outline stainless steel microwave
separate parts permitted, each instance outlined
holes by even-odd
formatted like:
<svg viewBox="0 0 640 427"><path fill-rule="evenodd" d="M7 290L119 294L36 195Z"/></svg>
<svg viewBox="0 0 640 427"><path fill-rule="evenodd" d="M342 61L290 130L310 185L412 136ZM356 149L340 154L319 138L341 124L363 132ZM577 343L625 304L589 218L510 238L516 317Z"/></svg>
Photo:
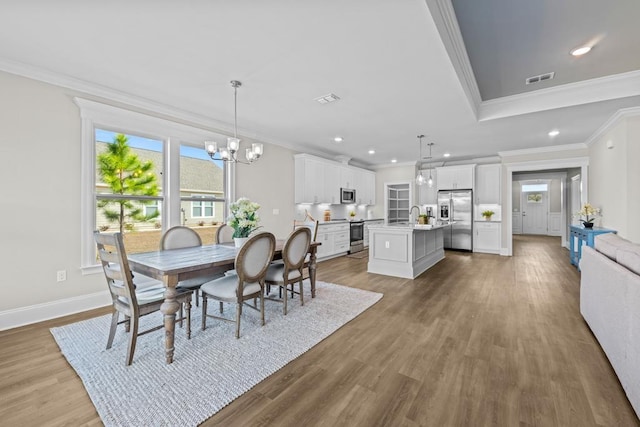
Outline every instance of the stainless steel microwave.
<svg viewBox="0 0 640 427"><path fill-rule="evenodd" d="M356 193L355 189L340 188L340 202L344 204L352 204L356 203Z"/></svg>

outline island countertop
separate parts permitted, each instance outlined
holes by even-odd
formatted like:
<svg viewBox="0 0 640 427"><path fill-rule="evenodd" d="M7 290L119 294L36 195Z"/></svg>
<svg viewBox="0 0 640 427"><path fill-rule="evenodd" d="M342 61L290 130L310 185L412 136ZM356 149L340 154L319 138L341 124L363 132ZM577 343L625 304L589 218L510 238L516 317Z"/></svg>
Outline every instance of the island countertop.
<svg viewBox="0 0 640 427"><path fill-rule="evenodd" d="M374 224L369 226L370 229L378 228L406 230L410 229L417 230L435 230L448 227L456 222L450 222L445 224L429 224L405 223L383 224Z"/></svg>

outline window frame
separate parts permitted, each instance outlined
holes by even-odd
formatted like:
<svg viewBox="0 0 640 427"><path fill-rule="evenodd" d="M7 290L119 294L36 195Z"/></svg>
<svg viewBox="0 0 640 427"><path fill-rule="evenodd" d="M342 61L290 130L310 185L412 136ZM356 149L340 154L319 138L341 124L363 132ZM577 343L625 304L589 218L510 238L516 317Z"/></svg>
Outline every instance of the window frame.
<svg viewBox="0 0 640 427"><path fill-rule="evenodd" d="M101 268L96 259L93 232L96 226L96 195L95 186L96 168L95 129L101 129L142 136L159 140L163 142L163 159L162 194L159 198L163 232L172 226L181 225L180 168L180 144L196 146L206 140L223 140L227 136L193 126L183 124L148 114L136 112L83 98L75 97L74 101L80 110L81 128L81 213L80 223L81 249L80 267L82 274L92 274L101 273ZM234 193L235 183L235 168L231 165L225 164L223 173L224 177L224 198L215 199L226 201Z"/></svg>

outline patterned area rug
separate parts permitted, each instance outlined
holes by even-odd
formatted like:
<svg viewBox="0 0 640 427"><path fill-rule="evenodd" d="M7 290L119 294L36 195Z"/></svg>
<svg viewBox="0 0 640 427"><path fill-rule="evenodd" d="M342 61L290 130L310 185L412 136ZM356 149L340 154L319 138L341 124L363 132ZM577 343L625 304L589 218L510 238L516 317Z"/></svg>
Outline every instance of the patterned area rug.
<svg viewBox="0 0 640 427"><path fill-rule="evenodd" d="M251 388L308 350L381 299L381 294L318 281L316 298L311 299L309 286L305 283L305 305L301 308L297 294L290 302L287 317L283 316L281 303L265 300L265 327L260 327L259 312L248 308L243 309L240 340L235 338L235 324L207 318L207 330L201 331L201 307L192 307L192 339L188 341L184 330L176 326L175 356L172 365L165 365L163 335L161 330L139 337L132 366L125 366L127 339L123 325L119 326L112 349L105 350L111 315L107 315L50 330L62 352L81 379L105 426L147 425L152 426L195 426L204 421ZM156 313L141 318L141 330L162 323L162 314ZM236 311L229 305L225 305L224 316L233 319ZM219 303L209 303L209 312L217 312Z"/></svg>

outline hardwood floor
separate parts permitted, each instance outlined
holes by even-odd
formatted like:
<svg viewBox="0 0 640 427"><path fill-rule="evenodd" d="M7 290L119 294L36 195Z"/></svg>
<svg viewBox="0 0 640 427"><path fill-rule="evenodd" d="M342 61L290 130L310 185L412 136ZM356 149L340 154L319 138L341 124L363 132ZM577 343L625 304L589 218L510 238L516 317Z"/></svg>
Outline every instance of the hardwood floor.
<svg viewBox="0 0 640 427"><path fill-rule="evenodd" d="M385 425L420 426L639 426L639 422L605 356L579 313L579 273L569 263L567 250L560 248L558 237L514 236L514 257L447 252L446 259L413 281L365 273L367 260L342 257L319 264L318 279L384 293L384 299L209 419L204 425L365 426ZM100 425L100 421L78 377L61 354L47 328L110 312L104 309L0 333L0 425Z"/></svg>

